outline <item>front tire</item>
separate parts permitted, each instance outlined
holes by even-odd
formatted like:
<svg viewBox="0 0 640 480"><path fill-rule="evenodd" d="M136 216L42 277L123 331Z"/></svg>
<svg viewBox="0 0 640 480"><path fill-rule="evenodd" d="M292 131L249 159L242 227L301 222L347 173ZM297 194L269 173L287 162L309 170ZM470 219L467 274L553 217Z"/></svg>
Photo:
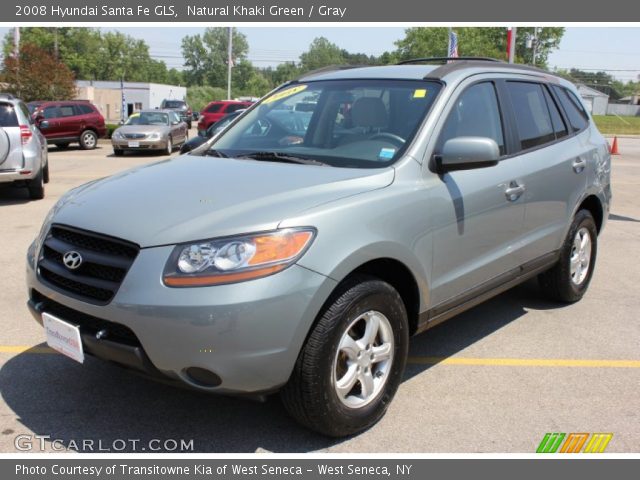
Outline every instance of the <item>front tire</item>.
<svg viewBox="0 0 640 480"><path fill-rule="evenodd" d="M568 303L578 302L586 292L593 274L597 252L597 229L593 217L588 210L580 210L576 215L571 225L564 243L561 248L559 261L555 266L538 277L539 283L545 295L552 300Z"/></svg>
<svg viewBox="0 0 640 480"><path fill-rule="evenodd" d="M94 131L90 130L86 130L81 133L79 141L80 147L85 150L94 149L97 147L98 136Z"/></svg>
<svg viewBox="0 0 640 480"><path fill-rule="evenodd" d="M171 155L173 151L173 146L171 137L168 137L165 152L166 155Z"/></svg>
<svg viewBox="0 0 640 480"><path fill-rule="evenodd" d="M405 306L398 292L389 284L370 276L356 276L347 281L324 310L301 351L289 381L281 392L281 397L287 410L298 422L311 429L329 436L338 437L354 434L370 427L381 419L395 394L402 378L408 351L408 322Z"/></svg>
<svg viewBox="0 0 640 480"><path fill-rule="evenodd" d="M124 154L124 150L120 149L115 149L114 147L113 152L115 156L123 156Z"/></svg>

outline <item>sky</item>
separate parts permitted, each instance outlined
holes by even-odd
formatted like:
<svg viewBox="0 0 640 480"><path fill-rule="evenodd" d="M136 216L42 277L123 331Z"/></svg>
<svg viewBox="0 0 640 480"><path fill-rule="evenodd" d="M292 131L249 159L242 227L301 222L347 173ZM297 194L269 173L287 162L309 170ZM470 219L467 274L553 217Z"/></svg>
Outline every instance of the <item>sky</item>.
<svg viewBox="0 0 640 480"><path fill-rule="evenodd" d="M310 42L316 37L324 36L334 43L351 52L377 55L395 48L394 42L403 37L404 28L394 27L238 27L247 36L250 48L248 58L258 67L273 66L286 61L297 61L299 55L307 49ZM549 56L549 67L568 68L574 67L593 70L602 69L621 80L639 80L640 72L640 27L568 27L559 49ZM143 39L149 44L152 56L167 63L168 67L181 67L180 46L182 37L202 32L204 27L128 27L116 29L132 36ZM464 56L464 39L460 38L459 54ZM4 36L9 28L0 28L0 34Z"/></svg>

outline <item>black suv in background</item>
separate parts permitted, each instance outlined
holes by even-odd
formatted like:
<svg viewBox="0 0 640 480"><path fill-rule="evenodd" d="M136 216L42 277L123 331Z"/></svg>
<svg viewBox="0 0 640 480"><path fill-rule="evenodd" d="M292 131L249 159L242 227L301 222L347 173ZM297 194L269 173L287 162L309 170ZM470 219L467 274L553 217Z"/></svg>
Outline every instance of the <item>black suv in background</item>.
<svg viewBox="0 0 640 480"><path fill-rule="evenodd" d="M169 110L174 110L179 115L181 120L187 123L189 129L193 128L192 127L193 113L189 105L184 101L180 100L168 99L164 99L161 104L160 109Z"/></svg>

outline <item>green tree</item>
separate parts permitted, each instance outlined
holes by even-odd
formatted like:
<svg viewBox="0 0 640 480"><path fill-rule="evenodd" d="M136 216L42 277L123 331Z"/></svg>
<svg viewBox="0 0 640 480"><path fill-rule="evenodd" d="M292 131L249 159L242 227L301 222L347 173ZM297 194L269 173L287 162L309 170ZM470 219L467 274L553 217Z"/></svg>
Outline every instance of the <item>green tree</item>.
<svg viewBox="0 0 640 480"><path fill-rule="evenodd" d="M76 91L73 74L69 68L52 54L37 46L23 43L20 49L18 60L13 55L5 56L3 63L2 81L7 84L6 90L27 102L35 100L60 100L74 98Z"/></svg>
<svg viewBox="0 0 640 480"><path fill-rule="evenodd" d="M167 82L168 73L165 63L151 58L148 45L143 41L119 32L108 32L104 33L97 29L87 28L52 27L22 27L21 32L21 43L33 45L54 55L72 71L76 78L91 80L117 80ZM13 46L13 32L11 31L4 37L3 48L5 57L11 53Z"/></svg>
<svg viewBox="0 0 640 480"><path fill-rule="evenodd" d="M300 64L302 71L308 71L317 69L332 65L346 64L347 62L342 52L344 51L324 37L319 37L314 39L310 45L309 50L300 55Z"/></svg>
<svg viewBox="0 0 640 480"><path fill-rule="evenodd" d="M460 56L479 56L490 57L504 60L507 56L506 45L507 29L499 27L461 27L454 29L458 36L458 50ZM436 27L416 27L405 30L405 37L396 42L397 49L395 55L400 60L424 57L443 57L447 55L448 43L448 28ZM537 28L536 66L546 67L548 55L558 47L564 33L564 28L560 27ZM533 59L533 49L527 46L527 39L533 36L534 27L518 27L516 38L516 60L520 63L531 64Z"/></svg>
<svg viewBox="0 0 640 480"><path fill-rule="evenodd" d="M182 41L182 53L185 60L185 79L189 85L208 85L222 87L226 85L227 75L228 43L228 29L224 27L212 27L206 29L202 35L198 34L184 37ZM248 43L245 35L233 28L232 33L232 57L235 65L239 65L246 57L248 50Z"/></svg>

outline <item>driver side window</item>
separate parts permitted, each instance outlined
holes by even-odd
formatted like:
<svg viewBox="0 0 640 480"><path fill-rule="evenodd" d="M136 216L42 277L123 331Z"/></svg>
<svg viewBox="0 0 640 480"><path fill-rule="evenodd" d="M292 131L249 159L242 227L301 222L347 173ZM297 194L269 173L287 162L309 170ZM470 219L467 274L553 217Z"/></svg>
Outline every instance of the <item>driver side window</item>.
<svg viewBox="0 0 640 480"><path fill-rule="evenodd" d="M497 143L501 155L505 155L505 146L502 122L495 88L493 82L482 82L467 88L458 98L445 123L441 132L436 151L440 151L447 140L460 137L484 137L493 139Z"/></svg>

